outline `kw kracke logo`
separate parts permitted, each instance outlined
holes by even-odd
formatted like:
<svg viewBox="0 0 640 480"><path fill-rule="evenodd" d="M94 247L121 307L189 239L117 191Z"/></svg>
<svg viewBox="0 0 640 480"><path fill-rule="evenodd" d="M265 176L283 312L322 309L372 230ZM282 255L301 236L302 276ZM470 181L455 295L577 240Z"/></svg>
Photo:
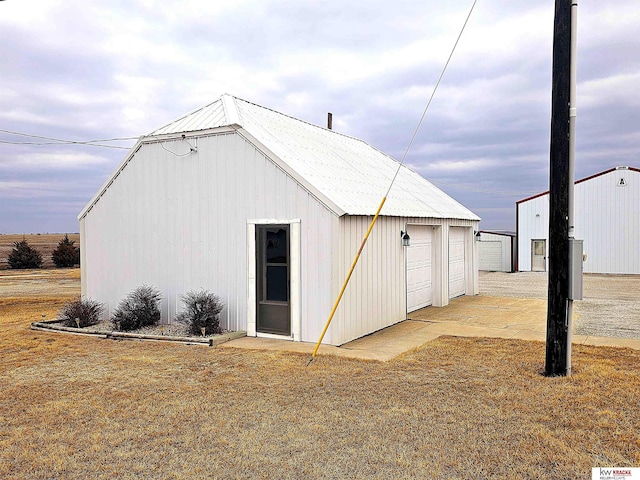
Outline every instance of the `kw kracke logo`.
<svg viewBox="0 0 640 480"><path fill-rule="evenodd" d="M593 470L594 472L593 479L604 480L618 480L631 479L635 478L634 473L631 469L619 468L594 468Z"/></svg>

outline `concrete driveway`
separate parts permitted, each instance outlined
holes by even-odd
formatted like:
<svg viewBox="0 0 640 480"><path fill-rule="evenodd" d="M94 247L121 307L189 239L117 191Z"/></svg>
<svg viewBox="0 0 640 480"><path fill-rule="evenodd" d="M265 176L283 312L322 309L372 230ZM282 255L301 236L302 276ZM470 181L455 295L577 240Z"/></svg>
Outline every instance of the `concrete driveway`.
<svg viewBox="0 0 640 480"><path fill-rule="evenodd" d="M452 300L448 307L428 307L409 314L408 320L338 347L322 345L319 350L320 354L381 361L387 361L443 335L471 337L513 338L525 340L546 341L547 276L543 273L522 272L514 274L494 272L480 272L480 295L460 297ZM573 344L626 347L640 349L640 294L640 276L584 275L584 301L575 302ZM223 347L294 351L310 355L315 344L248 337L224 343Z"/></svg>
<svg viewBox="0 0 640 480"><path fill-rule="evenodd" d="M513 338L517 339L546 341L546 300L508 297L476 296L464 296L451 301L449 306L440 308L428 307L410 314L409 319L405 321L338 347L321 345L318 354L382 361L387 361L443 335L471 337ZM293 351L310 355L314 347L313 343L306 343L247 337L224 343L222 347ZM636 339L604 337L591 335L573 334L573 344L628 347L640 350L640 340Z"/></svg>

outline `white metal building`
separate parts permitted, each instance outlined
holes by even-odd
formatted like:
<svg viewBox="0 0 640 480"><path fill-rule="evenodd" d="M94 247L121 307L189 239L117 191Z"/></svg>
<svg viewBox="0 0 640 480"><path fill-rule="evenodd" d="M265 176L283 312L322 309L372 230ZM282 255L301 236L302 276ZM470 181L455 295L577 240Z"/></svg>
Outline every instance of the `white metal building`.
<svg viewBox="0 0 640 480"><path fill-rule="evenodd" d="M583 265L584 273L633 274L640 274L640 169L632 167L615 167L575 182L574 196L575 212L575 239L584 239L583 250L586 255L586 260ZM516 202L516 210L518 246L518 270L523 271L544 271L548 269L549 192L545 192Z"/></svg>
<svg viewBox="0 0 640 480"><path fill-rule="evenodd" d="M140 138L123 162L80 214L83 295L106 303L108 315L129 292L140 284L154 285L162 294L162 320L169 323L183 308L180 296L193 289L207 289L222 297L226 305L220 317L224 328L247 331L250 336L261 335L305 341L317 341L368 226L399 164L393 159L360 140L291 117L225 94L220 99ZM405 319L407 312L429 305L441 306L457 295L477 294L477 253L473 237L480 218L408 168L402 167L324 341L337 346ZM411 247L402 247L401 231L409 232Z"/></svg>
<svg viewBox="0 0 640 480"><path fill-rule="evenodd" d="M516 236L515 232L490 231L481 230L477 236L478 246L479 266L479 270L486 271L516 272Z"/></svg>

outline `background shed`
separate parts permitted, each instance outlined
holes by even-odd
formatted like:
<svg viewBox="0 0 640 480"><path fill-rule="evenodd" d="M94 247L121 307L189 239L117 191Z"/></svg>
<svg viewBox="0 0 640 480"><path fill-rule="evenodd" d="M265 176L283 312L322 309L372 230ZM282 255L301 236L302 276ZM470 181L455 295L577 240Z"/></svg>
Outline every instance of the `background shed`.
<svg viewBox="0 0 640 480"><path fill-rule="evenodd" d="M477 236L479 261L479 270L486 271L515 272L517 259L516 256L516 233L505 231L491 231L481 230Z"/></svg>

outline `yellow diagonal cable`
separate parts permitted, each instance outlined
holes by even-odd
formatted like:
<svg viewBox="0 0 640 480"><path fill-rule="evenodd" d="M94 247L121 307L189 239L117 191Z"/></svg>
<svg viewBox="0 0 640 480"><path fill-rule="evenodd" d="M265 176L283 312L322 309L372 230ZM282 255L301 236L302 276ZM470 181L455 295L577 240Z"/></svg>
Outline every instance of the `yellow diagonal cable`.
<svg viewBox="0 0 640 480"><path fill-rule="evenodd" d="M349 281L370 234L379 216L381 210L386 200L386 195L382 200L374 217L371 222L359 249L354 259L350 269L330 314L317 343L313 351L311 361L316 355L318 349L331 322L340 302Z"/></svg>
<svg viewBox="0 0 640 480"><path fill-rule="evenodd" d="M322 341L339 305L351 277L370 234L377 220L381 210L397 177L409 151L415 139L429 107L447 68L477 2L477 0L474 0L469 12L447 60L438 79L431 95L408 145L399 164L394 176L391 181L387 191L381 202L375 215L371 222L360 247L354 259L350 269L318 341L314 349L311 357L307 365L309 365L316 355Z"/></svg>

